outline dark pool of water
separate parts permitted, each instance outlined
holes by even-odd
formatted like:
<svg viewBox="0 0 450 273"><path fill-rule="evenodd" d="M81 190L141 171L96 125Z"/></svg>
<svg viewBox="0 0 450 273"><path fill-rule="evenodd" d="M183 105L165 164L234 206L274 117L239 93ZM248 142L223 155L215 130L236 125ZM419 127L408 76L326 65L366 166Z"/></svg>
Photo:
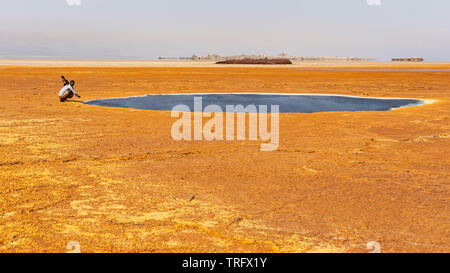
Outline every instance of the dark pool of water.
<svg viewBox="0 0 450 273"><path fill-rule="evenodd" d="M279 105L279 109L280 113L307 113L322 112L345 111L385 111L400 107L420 105L426 102L422 100L412 99L394 99L376 98L345 96L329 95L318 95L264 94L212 94L184 94L162 95L151 95L134 97L120 98L101 99L84 102L85 104L110 107L129 108L151 110L172 110L174 106L182 104L187 106L194 112L194 97L201 97L203 110L206 106L213 104L220 106L225 111L227 105L242 105L245 107L249 105L267 105L270 112L270 105Z"/></svg>

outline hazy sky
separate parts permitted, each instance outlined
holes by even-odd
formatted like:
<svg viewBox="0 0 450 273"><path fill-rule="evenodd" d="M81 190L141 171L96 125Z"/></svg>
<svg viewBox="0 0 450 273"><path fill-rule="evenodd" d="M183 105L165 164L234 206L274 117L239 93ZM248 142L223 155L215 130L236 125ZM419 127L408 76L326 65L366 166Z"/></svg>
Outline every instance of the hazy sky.
<svg viewBox="0 0 450 273"><path fill-rule="evenodd" d="M81 5L69 6L68 2L78 0L0 0L0 58L29 57L68 58L126 58L141 59L198 55L216 53L221 55L266 53L272 55L282 52L302 56L350 56L388 59L395 57L421 56L432 61L450 61L450 0L381 0L381 5L369 6L366 0L174 0L81 0Z"/></svg>

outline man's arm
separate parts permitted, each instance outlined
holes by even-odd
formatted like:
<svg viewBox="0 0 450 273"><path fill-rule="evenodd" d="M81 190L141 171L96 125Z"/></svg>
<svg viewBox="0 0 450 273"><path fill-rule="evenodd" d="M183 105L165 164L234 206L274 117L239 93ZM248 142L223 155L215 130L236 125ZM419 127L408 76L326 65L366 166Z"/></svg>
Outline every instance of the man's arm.
<svg viewBox="0 0 450 273"><path fill-rule="evenodd" d="M61 76L62 80L64 84L65 85L69 85L69 81L63 76Z"/></svg>
<svg viewBox="0 0 450 273"><path fill-rule="evenodd" d="M81 97L70 85L69 88L74 94L76 96L79 98L81 98Z"/></svg>

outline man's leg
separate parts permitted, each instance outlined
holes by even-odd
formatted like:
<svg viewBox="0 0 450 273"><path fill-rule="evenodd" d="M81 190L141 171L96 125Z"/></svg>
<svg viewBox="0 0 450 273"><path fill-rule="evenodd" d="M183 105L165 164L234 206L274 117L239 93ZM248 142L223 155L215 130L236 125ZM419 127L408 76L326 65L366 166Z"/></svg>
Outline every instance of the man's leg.
<svg viewBox="0 0 450 273"><path fill-rule="evenodd" d="M65 102L68 98L72 98L73 96L74 95L72 91L69 90L67 91L63 94L64 95L60 97L60 101L63 102Z"/></svg>

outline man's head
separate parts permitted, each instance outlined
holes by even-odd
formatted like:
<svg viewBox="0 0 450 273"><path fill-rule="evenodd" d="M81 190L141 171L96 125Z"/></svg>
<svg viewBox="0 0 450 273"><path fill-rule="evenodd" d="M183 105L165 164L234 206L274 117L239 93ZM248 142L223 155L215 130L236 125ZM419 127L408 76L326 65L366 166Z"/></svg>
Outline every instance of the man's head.
<svg viewBox="0 0 450 273"><path fill-rule="evenodd" d="M70 82L70 86L72 86L73 87L75 83L75 81L71 80Z"/></svg>

